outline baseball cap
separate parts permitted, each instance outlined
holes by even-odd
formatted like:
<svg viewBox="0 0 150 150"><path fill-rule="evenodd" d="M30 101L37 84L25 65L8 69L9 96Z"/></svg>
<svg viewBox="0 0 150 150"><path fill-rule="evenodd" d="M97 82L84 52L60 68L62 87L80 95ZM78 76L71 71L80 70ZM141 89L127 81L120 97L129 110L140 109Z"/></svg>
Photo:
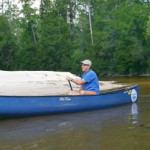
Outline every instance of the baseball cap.
<svg viewBox="0 0 150 150"><path fill-rule="evenodd" d="M81 61L81 63L87 65L91 66L92 64L93 63L89 60L88 59Z"/></svg>

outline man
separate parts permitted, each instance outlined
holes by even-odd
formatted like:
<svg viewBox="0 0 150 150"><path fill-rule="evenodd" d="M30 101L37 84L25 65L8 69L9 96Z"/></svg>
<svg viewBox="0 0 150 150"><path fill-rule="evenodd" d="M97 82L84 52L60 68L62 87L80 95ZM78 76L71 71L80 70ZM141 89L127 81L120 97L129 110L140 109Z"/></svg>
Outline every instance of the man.
<svg viewBox="0 0 150 150"><path fill-rule="evenodd" d="M80 91L71 91L70 90L69 95L93 95L100 94L99 85L99 83L98 78L96 74L91 68L92 62L89 60L83 60L85 61L81 61L81 66L83 73L80 80L71 78L72 77L67 76L66 78L67 80L72 82L78 85L81 85L80 89L78 90Z"/></svg>

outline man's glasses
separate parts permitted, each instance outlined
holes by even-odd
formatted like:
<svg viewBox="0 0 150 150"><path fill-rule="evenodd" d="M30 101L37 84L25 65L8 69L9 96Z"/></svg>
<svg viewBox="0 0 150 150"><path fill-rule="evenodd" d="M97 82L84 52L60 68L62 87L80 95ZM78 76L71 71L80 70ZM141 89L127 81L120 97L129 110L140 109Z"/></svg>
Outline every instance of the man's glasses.
<svg viewBox="0 0 150 150"><path fill-rule="evenodd" d="M87 64L82 64L82 66L90 66Z"/></svg>

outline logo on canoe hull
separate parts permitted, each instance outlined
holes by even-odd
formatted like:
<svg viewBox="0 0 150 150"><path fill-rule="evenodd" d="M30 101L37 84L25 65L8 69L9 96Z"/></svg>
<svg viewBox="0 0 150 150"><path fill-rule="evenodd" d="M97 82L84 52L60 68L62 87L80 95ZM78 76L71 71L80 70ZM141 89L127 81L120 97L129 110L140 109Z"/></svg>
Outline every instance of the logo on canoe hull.
<svg viewBox="0 0 150 150"><path fill-rule="evenodd" d="M59 100L62 101L71 101L71 98L69 97L60 97Z"/></svg>
<svg viewBox="0 0 150 150"><path fill-rule="evenodd" d="M131 94L131 100L132 102L136 102L137 98L137 93L135 89L132 89Z"/></svg>

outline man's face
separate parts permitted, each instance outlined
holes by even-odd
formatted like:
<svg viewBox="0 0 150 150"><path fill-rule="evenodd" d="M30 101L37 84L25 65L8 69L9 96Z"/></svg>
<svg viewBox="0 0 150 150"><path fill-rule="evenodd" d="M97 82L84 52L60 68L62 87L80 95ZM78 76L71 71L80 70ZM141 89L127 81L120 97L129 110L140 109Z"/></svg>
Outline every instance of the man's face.
<svg viewBox="0 0 150 150"><path fill-rule="evenodd" d="M90 66L86 64L81 64L81 67L83 72L87 72L90 68Z"/></svg>

